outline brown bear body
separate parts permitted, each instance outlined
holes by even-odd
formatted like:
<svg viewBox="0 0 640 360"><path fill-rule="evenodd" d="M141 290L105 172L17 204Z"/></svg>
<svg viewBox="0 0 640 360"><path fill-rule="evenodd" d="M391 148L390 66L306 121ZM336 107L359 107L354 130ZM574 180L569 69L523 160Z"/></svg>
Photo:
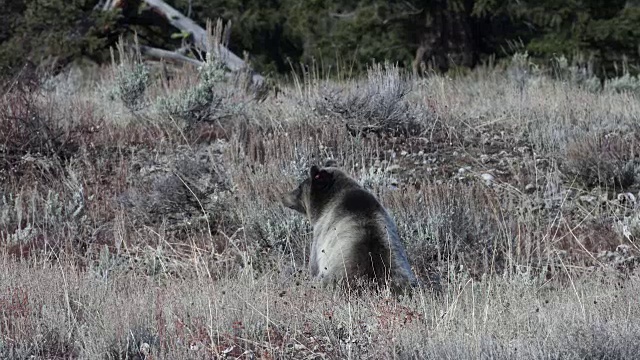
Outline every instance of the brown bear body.
<svg viewBox="0 0 640 360"><path fill-rule="evenodd" d="M293 191L284 195L282 201L284 205L306 215L313 226L313 240L310 257L310 272L313 277L327 283L334 281L346 281L354 285L362 281L388 285L394 289L416 286L417 281L409 265L405 251L398 234L395 224L385 209L375 197L345 173L333 166L320 167L312 166L308 177Z"/></svg>

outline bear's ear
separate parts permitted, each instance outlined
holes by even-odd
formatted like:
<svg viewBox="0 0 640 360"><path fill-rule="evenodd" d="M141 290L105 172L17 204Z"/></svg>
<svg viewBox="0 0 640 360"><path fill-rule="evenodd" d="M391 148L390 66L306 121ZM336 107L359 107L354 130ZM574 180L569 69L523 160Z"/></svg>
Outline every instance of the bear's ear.
<svg viewBox="0 0 640 360"><path fill-rule="evenodd" d="M319 167L315 165L313 165L310 170L310 175L311 179L314 179L315 177L320 171Z"/></svg>
<svg viewBox="0 0 640 360"><path fill-rule="evenodd" d="M311 167L310 173L311 177L312 187L316 189L320 189L324 188L330 184L333 179L333 174L323 169L320 169L315 165Z"/></svg>
<svg viewBox="0 0 640 360"><path fill-rule="evenodd" d="M332 159L328 160L327 160L324 166L325 167L338 167L338 165L336 161Z"/></svg>

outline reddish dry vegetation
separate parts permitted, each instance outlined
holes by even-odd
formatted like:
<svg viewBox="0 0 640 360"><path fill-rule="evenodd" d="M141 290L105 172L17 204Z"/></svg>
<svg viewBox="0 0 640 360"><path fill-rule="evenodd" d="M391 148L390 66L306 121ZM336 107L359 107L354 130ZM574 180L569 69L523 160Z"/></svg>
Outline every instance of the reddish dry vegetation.
<svg viewBox="0 0 640 360"><path fill-rule="evenodd" d="M147 107L128 111L118 100L101 97L113 80L112 69L101 69L102 82L79 85L67 95L63 77L53 91L45 89L40 78L26 74L7 82L0 99L0 271L8 276L0 277L0 358L246 358L625 358L637 353L640 335L637 293L639 167L636 151L636 99L627 94L593 93L543 78L525 87L526 97L510 78L482 71L469 78L449 79L437 76L419 80L405 78L395 69L374 68L368 79L339 82L300 78L300 87L289 86L278 96L255 101L244 88L228 83L218 85L233 89L205 95L217 102L197 105L204 116L187 116L157 111L153 101L197 85L198 75L187 69L167 86L153 81L139 102ZM305 276L310 233L308 222L279 205L277 198L314 164L332 158L380 197L395 219L417 275L427 286L406 297L392 297L385 291L357 294L318 288ZM595 123L600 129L594 133L584 130ZM609 113L616 118L610 124L602 121ZM571 97L582 99L578 110Z"/></svg>

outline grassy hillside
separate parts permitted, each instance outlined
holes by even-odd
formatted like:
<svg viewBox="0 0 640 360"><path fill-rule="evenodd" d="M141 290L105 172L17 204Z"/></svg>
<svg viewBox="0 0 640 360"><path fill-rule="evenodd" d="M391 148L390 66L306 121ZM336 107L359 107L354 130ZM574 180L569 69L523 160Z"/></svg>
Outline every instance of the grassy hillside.
<svg viewBox="0 0 640 360"><path fill-rule="evenodd" d="M300 74L264 99L253 96L242 77L227 78L214 61L201 68L174 69L138 64L135 56L124 56L117 65L88 71L72 71L53 78L38 77L26 69L19 77L4 81L0 102L0 358L161 359L254 358L367 358L500 359L504 358L625 359L640 353L640 280L635 266L638 261L640 162L638 158L640 103L634 91L615 91L613 85L598 89L571 78L554 79L518 61L500 69L480 69L455 79L436 75L421 79L406 77L393 67L373 67L365 78L329 80L314 70ZM405 297L396 298L383 291L358 296L316 287L306 274L311 231L308 221L277 203L280 194L294 187L311 165L333 159L378 196L396 220L413 268L426 286Z"/></svg>

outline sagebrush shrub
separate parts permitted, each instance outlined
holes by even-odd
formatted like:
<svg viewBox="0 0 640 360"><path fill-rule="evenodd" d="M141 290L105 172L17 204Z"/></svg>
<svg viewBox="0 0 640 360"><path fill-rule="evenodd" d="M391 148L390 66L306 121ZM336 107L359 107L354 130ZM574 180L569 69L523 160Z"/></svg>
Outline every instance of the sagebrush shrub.
<svg viewBox="0 0 640 360"><path fill-rule="evenodd" d="M118 65L116 71L114 88L111 91L111 99L117 98L122 101L126 108L132 111L138 111L146 107L145 94L150 82L150 71L147 65L143 63L123 64Z"/></svg>
<svg viewBox="0 0 640 360"><path fill-rule="evenodd" d="M593 134L587 133L571 140L567 146L564 168L567 173L574 176L582 183L587 186L602 186L627 188L636 182L640 173L640 162L637 157L637 147L640 142L640 134L634 132L624 135L612 133L608 134L599 133Z"/></svg>
<svg viewBox="0 0 640 360"><path fill-rule="evenodd" d="M58 112L58 106L53 98L40 95L40 84L35 84L26 79L18 78L14 87L0 99L0 175L0 180L10 180L19 181L25 177L38 178L59 174L62 170L62 163L78 154L94 124L91 116L83 116L81 121L67 118ZM29 81L28 85L22 81Z"/></svg>
<svg viewBox="0 0 640 360"><path fill-rule="evenodd" d="M312 106L320 116L337 116L345 120L347 125L356 126L356 131L361 130L379 133L383 132L398 135L416 135L420 133L422 128L420 111L407 100L407 96L412 90L411 82L395 67L387 67L375 66L369 70L365 80L344 86L332 84L326 84L320 88L317 96L311 99Z"/></svg>
<svg viewBox="0 0 640 360"><path fill-rule="evenodd" d="M627 72L622 76L606 80L604 84L604 89L608 91L623 92L628 92L638 94L640 94L640 77L631 75Z"/></svg>
<svg viewBox="0 0 640 360"><path fill-rule="evenodd" d="M233 89L228 88L232 86L225 81L226 77L223 63L215 59L208 59L199 69L199 76L198 81L195 86L186 88L172 94L162 97L157 100L157 107L160 113L180 118L190 124L198 122L209 122L214 121L237 111L235 104L231 104L228 100L232 95Z"/></svg>

